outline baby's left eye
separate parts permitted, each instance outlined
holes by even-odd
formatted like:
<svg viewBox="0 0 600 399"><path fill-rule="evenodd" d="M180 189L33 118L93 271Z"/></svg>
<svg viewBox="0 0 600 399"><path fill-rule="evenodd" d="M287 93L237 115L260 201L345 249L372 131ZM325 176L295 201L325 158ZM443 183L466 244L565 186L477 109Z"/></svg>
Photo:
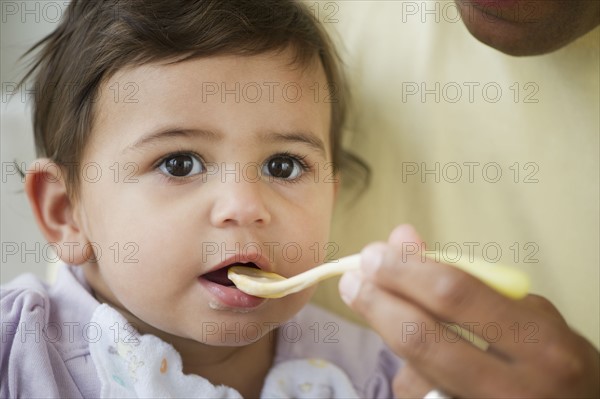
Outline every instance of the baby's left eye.
<svg viewBox="0 0 600 399"><path fill-rule="evenodd" d="M285 180L294 180L300 177L306 169L306 166L301 159L288 155L277 155L267 160L262 169L262 173L267 176Z"/></svg>
<svg viewBox="0 0 600 399"><path fill-rule="evenodd" d="M164 174L170 177L187 177L202 173L205 171L203 163L196 155L182 153L180 154L175 154L165 157L158 166L158 169Z"/></svg>

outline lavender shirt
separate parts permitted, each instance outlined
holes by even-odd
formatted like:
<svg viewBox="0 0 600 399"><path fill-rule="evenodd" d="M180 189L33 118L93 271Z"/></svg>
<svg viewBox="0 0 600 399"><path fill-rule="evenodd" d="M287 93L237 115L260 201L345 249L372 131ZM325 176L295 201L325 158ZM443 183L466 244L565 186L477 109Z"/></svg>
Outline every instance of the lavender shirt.
<svg viewBox="0 0 600 399"><path fill-rule="evenodd" d="M93 312L100 304L92 295L80 269L76 267L65 267L60 270L56 284L49 286L32 275L23 275L1 288L1 310L0 393L1 398L26 397L87 398L100 396L100 381L90 354L89 343L97 339L98 333L113 333L98 330L98 326L90 322ZM401 362L396 356L391 353L376 334L346 321L313 305L308 305L287 323L280 326L275 364L294 359L320 358L335 364L347 374L359 395L368 398L381 398L392 397L391 382Z"/></svg>

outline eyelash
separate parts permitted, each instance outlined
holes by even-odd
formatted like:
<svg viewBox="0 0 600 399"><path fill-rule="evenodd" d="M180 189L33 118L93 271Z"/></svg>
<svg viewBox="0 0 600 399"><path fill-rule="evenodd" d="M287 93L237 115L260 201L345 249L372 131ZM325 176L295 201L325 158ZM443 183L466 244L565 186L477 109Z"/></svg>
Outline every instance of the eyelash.
<svg viewBox="0 0 600 399"><path fill-rule="evenodd" d="M165 155L153 163L152 169L156 172L169 183L183 183L198 176L201 176L205 172L190 176L178 177L162 173L158 170L165 160L178 155L188 155L196 157L203 165L204 169L206 166L202 157L195 152L185 151L177 151ZM306 160L307 156L294 153L285 150L284 152L276 153L270 156L265 162L277 157L288 157L298 162L299 165L302 170L302 174L298 178L291 180L279 178L273 178L284 184L292 184L297 183L304 179L307 172L311 172L312 168Z"/></svg>
<svg viewBox="0 0 600 399"><path fill-rule="evenodd" d="M292 180L282 179L276 179L284 184L294 184L303 181L307 174L313 170L306 160L307 156L305 155L301 155L287 151L283 152L274 154L267 159L270 160L277 157L288 157L298 162L302 170L302 174L297 178Z"/></svg>
<svg viewBox="0 0 600 399"><path fill-rule="evenodd" d="M192 179L202 175L204 173L200 173L196 175L179 177L174 176L163 173L159 170L163 162L172 157L179 155L189 155L194 157L198 159L202 164L203 168L205 167L204 160L200 155L195 152L181 150L183 151L177 151L167 154L160 158L153 164L152 169L158 173L161 178L165 179L169 183L184 183Z"/></svg>

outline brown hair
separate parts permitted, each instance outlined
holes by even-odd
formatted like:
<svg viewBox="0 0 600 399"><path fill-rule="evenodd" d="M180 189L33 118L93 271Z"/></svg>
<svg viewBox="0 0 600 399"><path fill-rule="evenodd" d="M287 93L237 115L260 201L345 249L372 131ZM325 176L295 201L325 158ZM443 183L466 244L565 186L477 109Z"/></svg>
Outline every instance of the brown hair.
<svg viewBox="0 0 600 399"><path fill-rule="evenodd" d="M39 50L22 82L33 77L37 93L34 104L33 123L37 155L49 158L64 167L70 194L74 195L79 182L78 169L63 166L77 165L81 158L91 130L94 114L94 98L100 85L119 69L157 61L173 59L181 61L193 58L227 54L240 55L252 55L291 48L295 55L293 63L306 66L318 56L326 75L330 92L334 99L331 104L332 120L330 130L334 168L338 168L341 164L362 164L357 158L343 151L340 142L345 117L347 92L338 57L328 36L319 23L305 6L293 0L182 0L170 1L148 0L73 0L56 30L35 45L27 54Z"/></svg>

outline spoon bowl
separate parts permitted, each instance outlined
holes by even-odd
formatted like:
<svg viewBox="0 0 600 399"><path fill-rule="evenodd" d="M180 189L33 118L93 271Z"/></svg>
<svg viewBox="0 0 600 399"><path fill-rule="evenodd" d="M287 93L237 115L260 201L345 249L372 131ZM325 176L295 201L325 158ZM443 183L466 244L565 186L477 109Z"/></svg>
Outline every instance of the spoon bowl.
<svg viewBox="0 0 600 399"><path fill-rule="evenodd" d="M320 281L343 273L350 270L357 270L360 266L360 254L357 254L326 263L292 277L286 278L276 273L266 272L259 269L242 266L233 266L228 271L228 277L236 286L240 290L250 295L266 298L280 298L285 296L302 290Z"/></svg>

